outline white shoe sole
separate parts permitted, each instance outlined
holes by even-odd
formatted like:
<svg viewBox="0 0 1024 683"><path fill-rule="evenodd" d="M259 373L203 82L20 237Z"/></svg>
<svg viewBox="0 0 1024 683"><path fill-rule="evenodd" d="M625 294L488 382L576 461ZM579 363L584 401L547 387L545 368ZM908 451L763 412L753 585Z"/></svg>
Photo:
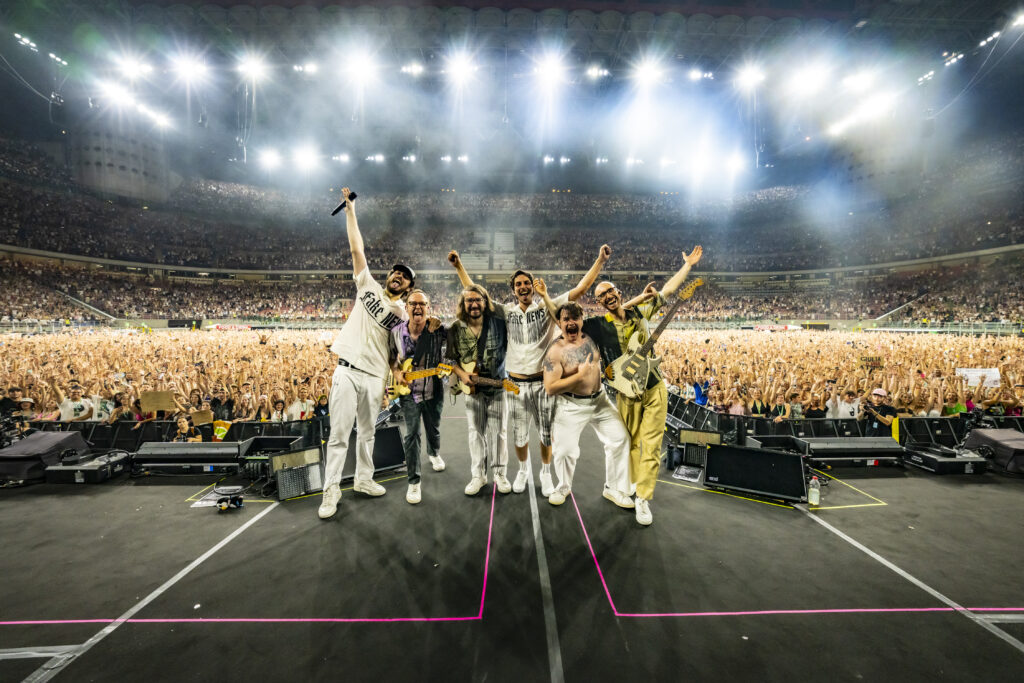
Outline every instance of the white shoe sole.
<svg viewBox="0 0 1024 683"><path fill-rule="evenodd" d="M626 503L622 502L608 491L604 491L603 497L622 509L635 509L635 504L633 499L626 497L625 499Z"/></svg>
<svg viewBox="0 0 1024 683"><path fill-rule="evenodd" d="M369 489L361 484L356 484L352 487L354 491L373 497L377 497L385 495L386 489L381 486L379 488Z"/></svg>

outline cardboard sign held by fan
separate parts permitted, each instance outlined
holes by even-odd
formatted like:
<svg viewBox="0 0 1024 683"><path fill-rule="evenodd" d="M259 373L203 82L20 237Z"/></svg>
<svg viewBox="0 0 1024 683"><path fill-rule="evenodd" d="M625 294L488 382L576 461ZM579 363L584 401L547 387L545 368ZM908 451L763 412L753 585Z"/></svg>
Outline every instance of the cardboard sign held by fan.
<svg viewBox="0 0 1024 683"><path fill-rule="evenodd" d="M149 391L151 392L141 392L140 399L141 410L145 414L161 411L173 412L177 411L177 406L174 401L174 394L170 391Z"/></svg>

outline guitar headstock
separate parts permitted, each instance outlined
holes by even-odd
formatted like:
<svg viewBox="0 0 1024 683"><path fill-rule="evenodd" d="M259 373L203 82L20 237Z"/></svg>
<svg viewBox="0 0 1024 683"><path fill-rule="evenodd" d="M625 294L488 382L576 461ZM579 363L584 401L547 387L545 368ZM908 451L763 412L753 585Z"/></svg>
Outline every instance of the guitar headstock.
<svg viewBox="0 0 1024 683"><path fill-rule="evenodd" d="M502 383L504 390L512 393L517 396L520 392L519 386L510 380L506 379L501 382Z"/></svg>
<svg viewBox="0 0 1024 683"><path fill-rule="evenodd" d="M679 291L678 296L680 300L685 300L693 296L694 293L698 287L704 284L704 282L701 278L697 278L692 281L681 290Z"/></svg>
<svg viewBox="0 0 1024 683"><path fill-rule="evenodd" d="M453 369L452 365L442 363L437 366L438 373L437 373L439 377L445 377L452 373Z"/></svg>

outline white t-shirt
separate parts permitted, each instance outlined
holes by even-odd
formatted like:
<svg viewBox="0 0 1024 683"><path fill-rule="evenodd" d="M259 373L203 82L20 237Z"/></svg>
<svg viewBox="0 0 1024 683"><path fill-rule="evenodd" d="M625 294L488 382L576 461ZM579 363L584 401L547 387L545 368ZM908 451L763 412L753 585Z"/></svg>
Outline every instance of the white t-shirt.
<svg viewBox="0 0 1024 683"><path fill-rule="evenodd" d="M74 401L70 398L66 398L59 406L60 412L60 421L70 421L83 415L93 407L92 403L89 399L83 398L78 401Z"/></svg>
<svg viewBox="0 0 1024 683"><path fill-rule="evenodd" d="M560 331L555 320L551 318L543 301L534 301L524 313L517 301L496 308L504 311L506 321L508 342L505 364L508 372L520 375L533 375L541 372L544 356L549 345ZM556 308L570 301L567 292L552 300Z"/></svg>
<svg viewBox="0 0 1024 683"><path fill-rule="evenodd" d="M387 297L382 287L372 277L367 267L356 276L357 293L351 315L337 335L330 350L339 357L362 371L377 377L385 377L389 369L389 351L388 340L391 329L406 318L405 303L400 299L392 301Z"/></svg>
<svg viewBox="0 0 1024 683"><path fill-rule="evenodd" d="M287 421L295 421L304 420L310 417L316 404L314 400L309 399L305 400L296 400L286 409Z"/></svg>
<svg viewBox="0 0 1024 683"><path fill-rule="evenodd" d="M93 414L88 421L104 421L109 418L114 408L114 402L110 400L104 399L98 395L91 396L91 402L94 408Z"/></svg>
<svg viewBox="0 0 1024 683"><path fill-rule="evenodd" d="M841 400L837 397L833 397L827 406L827 417L830 419L843 419L856 417L860 399L856 398L850 403Z"/></svg>

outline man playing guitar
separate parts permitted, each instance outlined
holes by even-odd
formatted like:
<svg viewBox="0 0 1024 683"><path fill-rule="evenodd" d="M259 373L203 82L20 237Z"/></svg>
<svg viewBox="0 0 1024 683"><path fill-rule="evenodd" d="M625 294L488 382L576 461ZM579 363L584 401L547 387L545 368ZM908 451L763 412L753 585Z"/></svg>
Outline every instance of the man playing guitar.
<svg viewBox="0 0 1024 683"><path fill-rule="evenodd" d="M667 410L667 390L659 370L653 365L646 382L646 390L636 398L629 398L620 393L616 397L617 407L631 439L630 460L630 476L636 487L635 513L639 524L648 525L653 521L650 505L660 464L661 447ZM650 301L631 308L624 308L619 290L610 282L600 282L595 289L595 297L607 312L604 316L591 316L584 321L583 332L597 344L605 367L609 366L627 350L631 336L641 334L645 340L650 334L649 321L664 304L666 299L674 295L685 280L690 270L701 259L702 247L698 245L689 255L683 253L684 265L669 279L660 292L650 295Z"/></svg>

